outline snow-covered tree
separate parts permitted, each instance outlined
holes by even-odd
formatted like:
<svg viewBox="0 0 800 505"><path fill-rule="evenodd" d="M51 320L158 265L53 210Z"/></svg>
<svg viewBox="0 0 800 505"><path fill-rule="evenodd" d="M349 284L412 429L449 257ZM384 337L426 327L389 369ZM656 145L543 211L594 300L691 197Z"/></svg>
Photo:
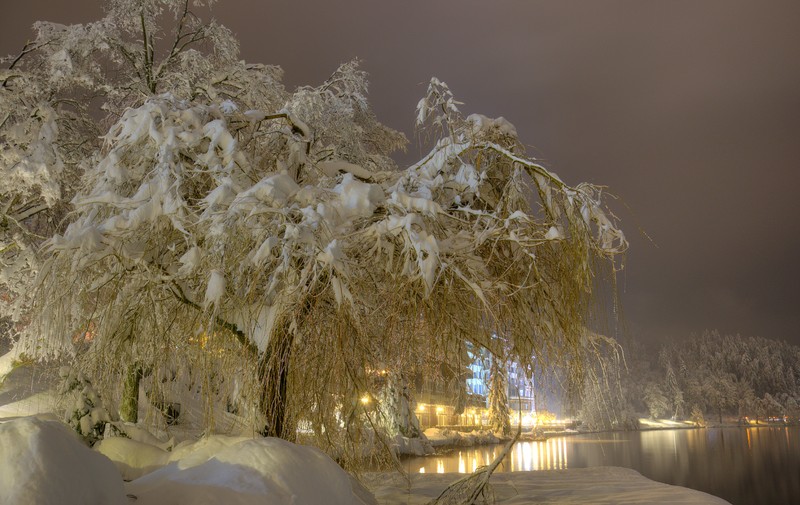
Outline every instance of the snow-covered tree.
<svg viewBox="0 0 800 505"><path fill-rule="evenodd" d="M33 69L24 69L20 58L34 49L29 44L19 58L12 59L6 68L0 70L0 165L3 169L0 181L0 316L8 317L17 322L24 318L27 288L36 274L38 266L37 247L56 229L65 209L64 200L70 195L76 176L75 169L88 152L84 146L93 131L83 123L64 96L67 92L60 88L61 81L52 82Z"/></svg>
<svg viewBox="0 0 800 505"><path fill-rule="evenodd" d="M37 273L40 263L38 249L43 241L57 231L62 231L69 202L80 183L81 174L94 163L101 147L100 137L128 106L139 106L149 95L169 89L188 95L199 91L196 86L208 79L223 61L232 61L239 47L228 31L214 23L202 23L191 13L189 0L110 0L105 18L93 23L69 26L39 21L33 26L37 37L23 46L20 53L0 59L0 161L3 173L0 183L0 315L25 320L30 283ZM165 34L159 27L158 19L168 13L174 18L174 32ZM156 51L158 43L170 43L162 51ZM197 47L213 47L212 51L200 52Z"/></svg>
<svg viewBox="0 0 800 505"><path fill-rule="evenodd" d="M506 438L510 436L511 431L508 390L508 381L506 365L502 358L496 355L491 360L489 392L488 395L488 420L490 429L501 437Z"/></svg>
<svg viewBox="0 0 800 505"><path fill-rule="evenodd" d="M651 418L656 419L661 417L665 414L670 411L670 404L669 400L658 383L649 383L645 390L645 401Z"/></svg>
<svg viewBox="0 0 800 505"><path fill-rule="evenodd" d="M790 422L795 423L800 422L800 402L798 402L798 398L789 396L784 403L785 403L785 411L788 418Z"/></svg>
<svg viewBox="0 0 800 505"><path fill-rule="evenodd" d="M673 419L677 419L684 406L684 395L679 385L677 376L667 353L662 350L660 357L661 364L666 370L663 386L661 389L663 393L670 405Z"/></svg>
<svg viewBox="0 0 800 505"><path fill-rule="evenodd" d="M691 422L695 424L695 426L700 427L704 427L706 423L702 409L697 405L693 405L690 414L690 418Z"/></svg>
<svg viewBox="0 0 800 505"><path fill-rule="evenodd" d="M382 423L386 429L388 435L393 436L399 435L411 438L418 438L421 432L419 421L414 413L413 386L407 378L407 373L402 370L394 370L386 374L387 382L382 389L381 399L383 419Z"/></svg>
<svg viewBox="0 0 800 505"><path fill-rule="evenodd" d="M38 279L37 322L30 334L48 338L48 350L75 352L87 372L105 377L107 387L116 387L126 370L154 374L183 367L191 377L205 373L206 394L231 398L252 408L267 434L293 439L296 422L310 418L323 446L330 444L342 421L361 423L354 400L362 391L378 398L371 372L383 366L399 370L424 355L467 341L494 350L492 332L502 326L510 357L525 364L535 356L570 355L560 349L580 348L589 297L604 264L613 275L615 258L628 244L604 204L602 188L588 184L570 185L525 154L514 127L506 119L462 114L448 87L434 78L417 108L417 125L435 139L430 153L408 168L398 170L389 155L406 143L402 135L378 123L368 106L366 76L354 62L343 65L322 85L285 92L277 68L238 62L235 42L222 27L197 23L184 1L120 0L112 3L107 17L95 24L64 27L40 24L40 58L62 61L63 72L106 93L105 119L91 124L106 131L101 145L89 144L68 228L48 241L48 258ZM175 31L161 52L156 17L163 12L175 14ZM108 77L100 60L120 67Z"/></svg>

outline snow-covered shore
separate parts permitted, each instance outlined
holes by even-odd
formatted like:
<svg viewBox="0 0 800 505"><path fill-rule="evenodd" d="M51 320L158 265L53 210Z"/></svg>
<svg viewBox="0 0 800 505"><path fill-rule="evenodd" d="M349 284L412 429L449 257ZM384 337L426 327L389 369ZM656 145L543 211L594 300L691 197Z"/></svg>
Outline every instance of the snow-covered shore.
<svg viewBox="0 0 800 505"><path fill-rule="evenodd" d="M0 502L4 505L139 505L284 504L409 505L427 503L462 474L414 474L407 477L395 472L364 474L358 482L324 454L316 449L275 439L217 435L198 439L191 437L176 445L159 443L155 437L107 438L89 449L69 427L52 414L62 402L34 368L21 367L10 375L10 361L2 371L5 379L0 386L0 470ZM512 505L547 502L599 504L624 503L725 504L723 500L689 489L653 482L632 470L608 467L600 468L494 474L491 481L498 504ZM435 429L426 431L428 446L437 447L498 443L498 438L487 432L468 434Z"/></svg>
<svg viewBox="0 0 800 505"><path fill-rule="evenodd" d="M106 439L93 450L85 446L67 426L51 417L20 417L0 424L0 444L4 456L0 462L0 503L11 505L121 505L134 503L138 505L271 504L413 505L426 503L461 476L457 474L402 475L398 473L375 473L362 476L362 485L319 450L273 438L214 436L180 444L171 453L152 445L124 438ZM493 474L491 483L498 504L517 505L546 502L596 504L626 503L725 504L723 500L694 490L653 482L632 470L610 467L573 470ZM133 480L124 483L123 476Z"/></svg>
<svg viewBox="0 0 800 505"><path fill-rule="evenodd" d="M708 494L686 488L659 483L646 478L634 470L616 467L596 467L590 468L528 472L506 472L493 474L490 483L498 505L522 505L546 503L573 504L695 504L721 505L729 502ZM372 491L380 505L422 505L437 497L448 486L463 475L446 473L442 474L414 474L409 476L410 482L398 474L369 474L362 479Z"/></svg>

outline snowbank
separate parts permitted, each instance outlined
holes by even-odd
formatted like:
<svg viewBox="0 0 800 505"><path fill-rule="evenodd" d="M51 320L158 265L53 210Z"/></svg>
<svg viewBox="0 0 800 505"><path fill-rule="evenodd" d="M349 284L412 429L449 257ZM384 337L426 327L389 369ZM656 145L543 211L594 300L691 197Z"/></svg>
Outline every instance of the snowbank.
<svg viewBox="0 0 800 505"><path fill-rule="evenodd" d="M48 374L43 368L37 365L26 364L15 366L14 362L18 359L18 353L13 350L0 357L0 419L27 416L57 411L60 399L51 389L54 384L52 374Z"/></svg>
<svg viewBox="0 0 800 505"><path fill-rule="evenodd" d="M13 369L13 364L16 357L16 352L10 351L0 356L0 381Z"/></svg>
<svg viewBox="0 0 800 505"><path fill-rule="evenodd" d="M0 444L3 456L0 462L0 502L4 505L124 505L135 499L137 505L227 504L236 505L279 505L291 503L313 505L376 505L373 496L325 454L314 448L296 445L279 439L214 436L195 442L181 444L170 453L152 445L120 437L107 439L97 444L97 451L90 450L63 422L33 417L13 420L0 424ZM135 479L124 485L123 478Z"/></svg>
<svg viewBox="0 0 800 505"><path fill-rule="evenodd" d="M0 503L7 505L120 505L127 504L121 477L109 460L86 447L70 429L61 422L31 417L0 423L0 447L3 455L0 459Z"/></svg>
<svg viewBox="0 0 800 505"><path fill-rule="evenodd" d="M243 439L239 437L214 436L197 443L178 448L167 465L128 484L128 493L137 496L137 505L198 505L209 504L251 505L289 504L370 505L375 503L370 494L365 490L325 454L315 448L297 445L275 438Z"/></svg>
<svg viewBox="0 0 800 505"><path fill-rule="evenodd" d="M460 432L447 429L434 428L430 428L423 432L433 447L452 446L468 446L494 444L499 444L502 440L489 431Z"/></svg>
<svg viewBox="0 0 800 505"><path fill-rule="evenodd" d="M410 438L397 434L392 440L392 448L398 455L421 456L430 455L434 453L433 445L425 436Z"/></svg>
<svg viewBox="0 0 800 505"><path fill-rule="evenodd" d="M95 445L93 449L111 460L117 468L123 479L130 481L154 471L165 465L169 460L170 453L158 447L123 437L114 437L102 440Z"/></svg>
<svg viewBox="0 0 800 505"><path fill-rule="evenodd" d="M498 505L526 505L538 503L579 504L595 505L604 504L612 505L627 504L723 505L729 502L708 494L686 488L659 483L646 478L634 470L615 467L595 467L578 469L547 471L500 473L493 474L490 483ZM422 505L437 497L447 486L463 476L459 474L415 474L410 476L411 485L398 474L381 474L364 475L364 482L373 492L381 505Z"/></svg>

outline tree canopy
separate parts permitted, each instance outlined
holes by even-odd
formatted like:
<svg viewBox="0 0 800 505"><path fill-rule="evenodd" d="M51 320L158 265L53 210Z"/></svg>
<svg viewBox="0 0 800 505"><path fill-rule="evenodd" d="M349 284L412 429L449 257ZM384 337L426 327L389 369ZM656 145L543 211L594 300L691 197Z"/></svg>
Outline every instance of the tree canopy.
<svg viewBox="0 0 800 505"><path fill-rule="evenodd" d="M279 68L239 61L235 41L222 26L200 23L185 1L122 0L111 2L106 18L86 25L37 24L38 36L3 72L1 101L17 104L1 126L4 171L28 181L1 187L4 201L49 207L71 195L66 222L35 256L37 297L25 307L35 319L26 342L44 352L71 352L112 391L132 362L156 376L186 374L210 397L232 399L267 426L264 433L292 438L298 422L310 421L322 447L341 447L363 424L358 397L378 394L381 370L411 368L427 357L451 353L466 341L494 350L493 334L502 334L509 356L522 362L580 347L597 271L615 272L615 259L628 245L613 215L605 208L603 188L589 184L570 185L526 154L513 125L504 119L462 114L447 85L433 78L417 108L417 126L433 140L429 154L407 168L397 168L390 155L406 143L404 136L378 122L368 106L366 76L355 61L342 65L322 85L285 90ZM25 210L6 205L6 222L26 223ZM16 235L4 226L4 242ZM79 95L92 100L73 103Z"/></svg>

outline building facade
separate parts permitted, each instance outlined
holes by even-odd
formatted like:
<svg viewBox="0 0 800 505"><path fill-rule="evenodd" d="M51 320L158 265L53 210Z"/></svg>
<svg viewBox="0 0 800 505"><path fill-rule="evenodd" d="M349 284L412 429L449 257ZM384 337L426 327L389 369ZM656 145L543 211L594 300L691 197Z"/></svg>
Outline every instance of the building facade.
<svg viewBox="0 0 800 505"><path fill-rule="evenodd" d="M425 379L418 385L416 393L416 414L423 430L432 427L443 427L465 429L479 429L488 424L488 399L491 365L494 358L488 351L469 349L468 353L471 361L460 378L455 378L458 387L463 387L464 391L457 391L454 387L450 387L441 379ZM524 425L532 423L535 416L534 383L532 379L528 379L522 366L513 361L508 361L502 369L506 372L508 386L507 393L512 425L516 425L521 418ZM465 394L464 398L459 402L458 394Z"/></svg>

